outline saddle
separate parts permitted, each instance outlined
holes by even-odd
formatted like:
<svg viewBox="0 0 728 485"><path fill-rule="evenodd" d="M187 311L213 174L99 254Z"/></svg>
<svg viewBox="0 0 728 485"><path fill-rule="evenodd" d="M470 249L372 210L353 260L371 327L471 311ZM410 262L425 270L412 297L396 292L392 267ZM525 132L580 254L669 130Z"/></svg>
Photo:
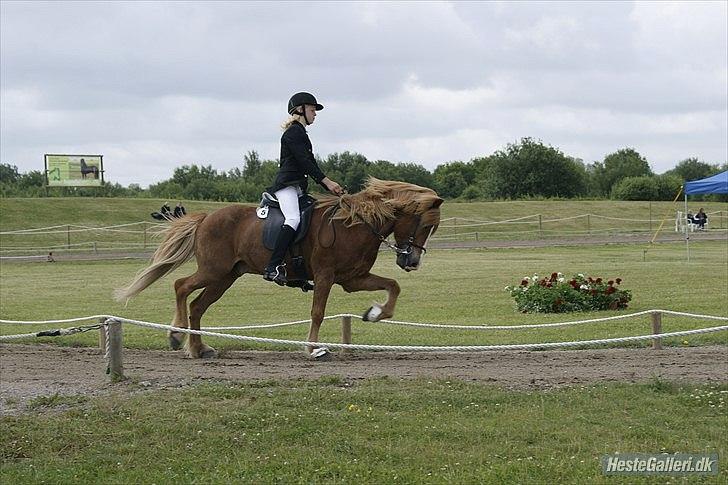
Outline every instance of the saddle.
<svg viewBox="0 0 728 485"><path fill-rule="evenodd" d="M303 256L294 254L296 245L304 239L308 231L316 202L315 198L307 194L299 196L300 223L290 250L292 258L292 264L295 275L289 274L289 280L286 286L301 288L305 292L314 288L310 281L306 270ZM267 192L263 192L259 206L256 210L257 218L265 220L262 238L263 246L272 251L275 246L277 238L285 219L276 198Z"/></svg>

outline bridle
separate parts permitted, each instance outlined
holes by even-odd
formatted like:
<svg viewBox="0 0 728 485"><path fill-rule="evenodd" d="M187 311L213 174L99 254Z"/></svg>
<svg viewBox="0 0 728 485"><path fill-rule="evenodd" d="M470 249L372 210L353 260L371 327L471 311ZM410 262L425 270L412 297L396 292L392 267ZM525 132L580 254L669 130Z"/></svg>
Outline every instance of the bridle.
<svg viewBox="0 0 728 485"><path fill-rule="evenodd" d="M426 248L415 243L415 237L421 224L421 215L417 215L417 224L405 244L401 247L397 244L393 244L370 223L357 213L345 202L343 198L339 198L340 204L343 203L347 205L351 214L355 215L357 217L369 228L372 233L378 237L381 243L382 243L399 255L407 255L411 254L414 248L420 249L424 255L426 252ZM433 226L430 231L430 236L434 228ZM331 217L333 218L333 213Z"/></svg>

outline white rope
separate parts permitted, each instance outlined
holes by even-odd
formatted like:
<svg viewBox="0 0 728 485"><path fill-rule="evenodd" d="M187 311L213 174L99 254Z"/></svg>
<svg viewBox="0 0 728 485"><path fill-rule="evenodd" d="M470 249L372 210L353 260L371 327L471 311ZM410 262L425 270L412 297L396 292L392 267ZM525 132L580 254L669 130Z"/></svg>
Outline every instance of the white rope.
<svg viewBox="0 0 728 485"><path fill-rule="evenodd" d="M499 350L524 350L540 348L574 347L682 336L728 330L728 325L683 331L649 335L580 341L554 342L527 344L515 344L464 346L408 346L312 342L226 334L204 330L194 330L113 316L97 316L83 318L40 322L21 322L0 320L1 323L55 323L86 320L93 318L106 318L105 328L107 333L107 355L108 353L108 326L109 320L168 331L239 340L282 345L305 346L312 346L369 350L433 351L476 351ZM665 310L651 310L632 314L573 322L567 323L584 323L596 321L603 321L642 315L653 312L707 319L728 321L728 317L695 314ZM35 337L37 333L0 336L0 341L7 340ZM480 327L490 329L532 328L535 326L498 326ZM350 314L340 314L324 318L326 319L337 318L343 316L357 316ZM71 329L62 329L59 334L64 335L72 334ZM435 326L442 329L440 324L413 324L417 326ZM386 321L387 323L412 324L411 322ZM308 321L285 322L287 326ZM556 324L541 324L534 327L548 327ZM475 326L457 326L460 327L475 328ZM270 324L277 327L282 324ZM248 326L258 328L262 326ZM443 325L449 328L454 326Z"/></svg>
<svg viewBox="0 0 728 485"><path fill-rule="evenodd" d="M659 312L680 316L685 316L697 318L728 321L728 317L695 314L680 312L674 312L666 310L648 310L629 314L598 318L572 321L541 324L510 325L457 325L422 323L386 320L381 320L381 322L392 324L408 326L434 328L458 329L477 330L507 330L532 329L567 326L587 323L591 323L623 319Z"/></svg>
<svg viewBox="0 0 728 485"><path fill-rule="evenodd" d="M367 323L384 323L396 325L430 328L476 330L513 330L546 328L625 319L653 313L661 313L694 318L723 321L728 321L728 317L699 314L656 309L606 317L560 322L540 324L506 325L468 325L446 324L411 322L391 320L383 320ZM0 323L23 325L29 325L59 323L68 323L112 318L117 319L124 318L111 315L92 315L92 316L58 320L28 321L4 320L0 318ZM203 327L207 330L240 330L279 327L310 323L310 319L268 324L263 323L241 326L229 326ZM324 317L323 320L334 319L344 317L356 318L361 320L363 316L350 313L344 313Z"/></svg>
<svg viewBox="0 0 728 485"><path fill-rule="evenodd" d="M68 323L84 321L92 320L96 320L112 318L117 318L110 315L91 315L93 316L82 317L67 319L46 320L36 321L26 321L8 320L0 319L0 323L10 324L25 325L41 324L58 323Z"/></svg>
<svg viewBox="0 0 728 485"><path fill-rule="evenodd" d="M146 327L197 335L280 345L358 349L363 350L419 351L478 351L501 350L521 350L566 347L577 347L622 342L657 339L707 333L728 330L728 325L715 327L651 335L580 341L555 342L528 344L480 345L468 346L434 346L412 345L408 346L365 344L350 344L327 342L314 342L246 336L226 334L201 330L195 330L123 318L114 318L118 321Z"/></svg>
<svg viewBox="0 0 728 485"><path fill-rule="evenodd" d="M0 232L0 235L22 235L45 234L60 234L70 232L78 232L98 230L105 230L115 232L114 229L138 225L147 225L151 227L159 227L161 224L146 222L148 221L140 221L138 222L128 223L97 227L72 224L66 224L39 228L23 229ZM64 228L66 230L54 230ZM69 231L69 228L77 228ZM130 231L133 232L142 232L140 231Z"/></svg>
<svg viewBox="0 0 728 485"><path fill-rule="evenodd" d="M28 338L36 337L38 333L28 333L28 334L6 335L0 336L0 341L17 339Z"/></svg>

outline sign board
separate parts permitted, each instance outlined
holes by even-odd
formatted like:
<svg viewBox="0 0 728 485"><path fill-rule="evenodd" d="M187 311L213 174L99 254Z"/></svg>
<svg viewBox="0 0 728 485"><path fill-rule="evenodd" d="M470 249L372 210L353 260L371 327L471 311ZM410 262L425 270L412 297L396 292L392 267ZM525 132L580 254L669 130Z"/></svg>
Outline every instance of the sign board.
<svg viewBox="0 0 728 485"><path fill-rule="evenodd" d="M71 155L45 154L45 168L46 182L47 186L101 186L103 183L103 155Z"/></svg>

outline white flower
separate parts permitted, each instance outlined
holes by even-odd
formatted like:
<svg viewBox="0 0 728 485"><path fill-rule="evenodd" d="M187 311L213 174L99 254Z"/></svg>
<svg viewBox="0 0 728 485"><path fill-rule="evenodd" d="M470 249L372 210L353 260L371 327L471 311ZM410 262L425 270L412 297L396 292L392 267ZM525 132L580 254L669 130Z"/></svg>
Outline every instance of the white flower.
<svg viewBox="0 0 728 485"><path fill-rule="evenodd" d="M586 290L588 289L588 285L583 284L579 287L581 288L579 289Z"/></svg>
<svg viewBox="0 0 728 485"><path fill-rule="evenodd" d="M584 274L580 273L578 275L579 277L584 278Z"/></svg>
<svg viewBox="0 0 728 485"><path fill-rule="evenodd" d="M557 275L559 278L563 277L563 274L560 272L558 272Z"/></svg>
<svg viewBox="0 0 728 485"><path fill-rule="evenodd" d="M556 280L560 283L562 283L566 280L562 277L560 277Z"/></svg>

